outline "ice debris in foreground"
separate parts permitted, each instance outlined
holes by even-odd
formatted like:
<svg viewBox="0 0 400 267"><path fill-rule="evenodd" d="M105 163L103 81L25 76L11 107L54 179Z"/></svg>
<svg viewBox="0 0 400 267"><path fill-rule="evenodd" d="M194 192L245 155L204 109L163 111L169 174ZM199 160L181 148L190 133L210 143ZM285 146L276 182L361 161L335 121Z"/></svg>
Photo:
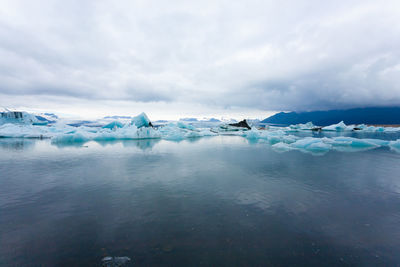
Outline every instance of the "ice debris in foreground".
<svg viewBox="0 0 400 267"><path fill-rule="evenodd" d="M107 256L109 257L104 257L102 260L102 266L105 267L118 267L127 266L127 265L131 260L130 258L125 256L121 257L111 257Z"/></svg>
<svg viewBox="0 0 400 267"><path fill-rule="evenodd" d="M354 125L346 125L343 121L339 122L339 123L323 127L316 126L311 121L305 124L301 124L291 125L287 127L281 127L288 131L317 131L338 132L347 132L351 131L364 132L400 132L400 127L392 127L372 126L368 126L364 124Z"/></svg>

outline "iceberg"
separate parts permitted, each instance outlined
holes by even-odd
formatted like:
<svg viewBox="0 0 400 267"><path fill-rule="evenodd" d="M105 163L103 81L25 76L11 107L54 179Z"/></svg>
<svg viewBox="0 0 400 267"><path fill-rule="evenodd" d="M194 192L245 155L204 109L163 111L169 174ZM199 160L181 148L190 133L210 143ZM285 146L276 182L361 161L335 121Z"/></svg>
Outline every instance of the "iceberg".
<svg viewBox="0 0 400 267"><path fill-rule="evenodd" d="M328 142L335 146L349 146L358 148L377 147L388 144L388 143L383 140L375 139L363 139L348 137L335 137L331 139L325 138L324 137L325 142Z"/></svg>
<svg viewBox="0 0 400 267"><path fill-rule="evenodd" d="M347 130L348 127L347 126L343 121L339 122L338 124L334 124L329 126L323 127L322 130L327 131L336 131L338 132Z"/></svg>
<svg viewBox="0 0 400 267"><path fill-rule="evenodd" d="M135 125L137 128L146 127L153 127L152 123L151 122L147 116L143 111L142 113L135 117L133 117L131 123Z"/></svg>
<svg viewBox="0 0 400 267"><path fill-rule="evenodd" d="M124 124L118 121L115 121L111 122L103 126L102 128L110 129L114 129L121 128L125 125Z"/></svg>
<svg viewBox="0 0 400 267"><path fill-rule="evenodd" d="M320 138L306 137L306 138L298 140L295 142L291 144L291 146L298 149L305 150L312 152L325 152L329 151L332 147L333 146L324 142L323 142L322 138Z"/></svg>
<svg viewBox="0 0 400 267"><path fill-rule="evenodd" d="M51 143L59 146L76 144L80 145L89 141L95 141L104 143L109 141L118 140L160 139L173 141L190 140L204 136L227 135L241 136L247 139L249 143L263 143L271 145L274 150L282 152L283 151L296 150L318 154L322 154L331 150L351 152L386 147L400 152L400 139L393 141L368 138L355 138L359 136L370 136L369 132L379 132L379 135L389 133L387 139L392 138L392 133L398 134L400 127L379 127L363 125L353 126L347 126L343 122L325 127L321 131L334 131L340 133L322 133L318 134L302 132L297 135L291 134L294 132L314 130L316 126L311 123L292 125L288 127L277 127L271 126L266 129L254 127L250 129L243 124L246 120L236 123L227 123L214 128L198 126L202 124L188 123L184 121L170 122L154 127L146 114L142 113L128 121L112 120L98 121L89 125L68 123L55 117L56 121L44 126L37 126L37 116L25 112L11 111L1 112L0 125L0 137L7 138L51 138ZM351 135L352 137L337 135Z"/></svg>
<svg viewBox="0 0 400 267"><path fill-rule="evenodd" d="M312 122L308 122L305 124L300 124L290 125L289 128L291 130L296 130L294 131L301 130L312 130L316 127Z"/></svg>
<svg viewBox="0 0 400 267"><path fill-rule="evenodd" d="M273 149L279 152L285 152L295 149L288 144L283 142L278 142L280 143L277 143L273 145L272 146Z"/></svg>
<svg viewBox="0 0 400 267"><path fill-rule="evenodd" d="M5 123L7 124L0 125L0 137L7 138L48 138L52 137L53 134L50 132L44 127L24 124L14 123Z"/></svg>
<svg viewBox="0 0 400 267"><path fill-rule="evenodd" d="M0 125L9 123L30 124L35 124L40 125L45 124L40 121L32 114L26 112L18 111L9 111L7 110L3 112L0 112Z"/></svg>
<svg viewBox="0 0 400 267"><path fill-rule="evenodd" d="M170 123L166 125L159 128L160 134L161 132L162 139L174 141L180 141L187 138L196 138L206 136L211 136L218 135L215 133L210 131L210 129L198 129L191 125L186 124L181 121L180 121L176 123Z"/></svg>
<svg viewBox="0 0 400 267"><path fill-rule="evenodd" d="M252 129L247 122L247 120L242 120L242 121L235 123L224 124L219 126L220 127L212 128L211 130L216 133L225 133L234 134L235 132L239 132L239 134L242 134L242 132L247 131Z"/></svg>

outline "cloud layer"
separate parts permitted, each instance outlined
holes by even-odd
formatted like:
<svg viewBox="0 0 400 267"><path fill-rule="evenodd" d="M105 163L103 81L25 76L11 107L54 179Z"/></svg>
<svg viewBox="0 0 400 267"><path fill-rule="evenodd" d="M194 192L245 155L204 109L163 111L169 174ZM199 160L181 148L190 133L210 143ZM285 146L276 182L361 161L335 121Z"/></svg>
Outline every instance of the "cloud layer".
<svg viewBox="0 0 400 267"><path fill-rule="evenodd" d="M10 104L39 107L46 104L43 99L53 99L61 105L72 99L84 100L88 103L117 103L121 101L139 105L145 104L154 111L161 102L163 107L175 108L183 104L198 106L198 111L239 109L264 111L273 110L305 110L384 105L400 105L400 5L398 1L336 1L329 3L325 1L190 1L23 1L0 1L0 105L6 106Z"/></svg>

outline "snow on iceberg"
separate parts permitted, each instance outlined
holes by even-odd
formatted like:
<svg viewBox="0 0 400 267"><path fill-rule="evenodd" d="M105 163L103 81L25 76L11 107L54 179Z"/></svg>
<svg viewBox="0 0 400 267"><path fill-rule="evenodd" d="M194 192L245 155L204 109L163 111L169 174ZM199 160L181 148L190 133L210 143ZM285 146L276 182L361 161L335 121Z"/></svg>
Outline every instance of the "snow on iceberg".
<svg viewBox="0 0 400 267"><path fill-rule="evenodd" d="M322 130L327 131L338 131L336 132L344 131L348 129L348 126L342 121L337 124L334 124L329 126L323 127ZM352 128L351 129L352 131Z"/></svg>

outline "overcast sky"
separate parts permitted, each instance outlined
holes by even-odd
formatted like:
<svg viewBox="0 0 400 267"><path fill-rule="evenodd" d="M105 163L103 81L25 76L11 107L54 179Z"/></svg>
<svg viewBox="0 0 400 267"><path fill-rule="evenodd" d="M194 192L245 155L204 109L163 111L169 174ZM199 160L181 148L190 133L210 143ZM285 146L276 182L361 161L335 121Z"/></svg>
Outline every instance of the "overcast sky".
<svg viewBox="0 0 400 267"><path fill-rule="evenodd" d="M400 0L375 1L303 1L299 0L259 1L186 1L114 1L0 0L0 106L37 111L52 111L89 117L109 115L133 115L145 110L154 119L168 118L213 116L218 117L265 117L274 111L303 110L400 105Z"/></svg>

